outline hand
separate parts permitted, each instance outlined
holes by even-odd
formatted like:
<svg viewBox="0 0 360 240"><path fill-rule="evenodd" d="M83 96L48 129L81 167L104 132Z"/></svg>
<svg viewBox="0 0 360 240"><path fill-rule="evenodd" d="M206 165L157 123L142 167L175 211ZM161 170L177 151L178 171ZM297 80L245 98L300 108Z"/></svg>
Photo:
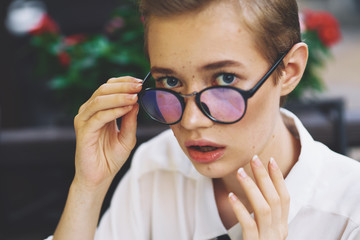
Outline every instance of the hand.
<svg viewBox="0 0 360 240"><path fill-rule="evenodd" d="M229 194L229 198L230 202L243 231L243 240L255 240L259 239L274 240L286 239L288 232L288 222L287 224L289 209L290 199L283 176L275 161L271 159L268 165L268 173L258 157L256 155L251 162L251 166L256 183L250 178L242 168L239 169L237 177L253 209L255 218L252 218L248 211L238 198L232 193Z"/></svg>
<svg viewBox="0 0 360 240"><path fill-rule="evenodd" d="M128 158L136 142L136 134L138 106L137 101L137 93L141 90L142 84L141 80L130 77L121 77L111 79L96 90L89 100L80 107L78 114L75 118L74 122L76 137L76 144L75 165L76 169L74 181L82 186L92 188L97 187L105 183L110 184L113 178L123 165ZM122 117L121 126L119 130L116 123L116 119Z"/></svg>

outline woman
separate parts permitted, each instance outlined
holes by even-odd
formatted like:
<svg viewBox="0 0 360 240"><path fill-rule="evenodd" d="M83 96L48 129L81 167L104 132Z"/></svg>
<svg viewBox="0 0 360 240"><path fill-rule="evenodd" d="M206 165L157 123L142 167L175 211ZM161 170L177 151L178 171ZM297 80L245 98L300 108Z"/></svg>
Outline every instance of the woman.
<svg viewBox="0 0 360 240"><path fill-rule="evenodd" d="M296 87L305 69L308 51L306 44L301 42L296 1L290 0L232 0L220 1L142 0L140 5L145 21L146 52L151 64L151 71L144 83L156 82L157 90L144 90L141 80L130 77L113 78L99 88L81 108L75 119L77 146L75 159L76 172L64 211L53 239L101 239L213 239L226 234L233 239L360 239L360 211L357 205L360 199L359 164L343 156L337 155L321 144L314 141L294 115L279 107L283 99ZM133 159L131 168L114 193L112 203L97 229L100 208L111 181L127 159L135 144L136 120L139 98L147 113L156 120L170 125L171 130L164 132L139 148ZM122 121L118 130L115 120L121 117Z"/></svg>

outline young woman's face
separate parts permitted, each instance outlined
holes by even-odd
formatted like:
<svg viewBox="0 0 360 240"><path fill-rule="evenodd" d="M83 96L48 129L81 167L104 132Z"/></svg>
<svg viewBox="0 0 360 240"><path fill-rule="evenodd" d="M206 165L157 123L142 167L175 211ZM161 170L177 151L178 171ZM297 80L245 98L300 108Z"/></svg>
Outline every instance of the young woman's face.
<svg viewBox="0 0 360 240"><path fill-rule="evenodd" d="M255 46L251 33L241 24L241 20L237 13L236 7L228 3L215 3L200 12L165 18L151 18L148 33L148 48L153 78L158 79L157 83L158 87L169 88L183 94L198 92L207 87L215 85L229 85L245 90L251 89L269 69L273 62L269 65ZM253 97L249 99L245 116L238 123L227 125L216 123L205 116L196 105L194 97L186 98L186 107L181 121L171 127L182 149L192 162L196 169L203 175L214 178L223 177L235 171L240 167L246 167L253 155L271 151L277 133L276 128L280 118L279 109L280 89L279 85L275 85L271 76Z"/></svg>

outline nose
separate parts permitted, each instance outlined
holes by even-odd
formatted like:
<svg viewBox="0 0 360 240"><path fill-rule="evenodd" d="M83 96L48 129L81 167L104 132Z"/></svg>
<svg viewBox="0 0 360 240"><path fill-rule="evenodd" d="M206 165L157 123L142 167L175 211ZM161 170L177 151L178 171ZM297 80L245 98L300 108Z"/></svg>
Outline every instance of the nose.
<svg viewBox="0 0 360 240"><path fill-rule="evenodd" d="M215 123L203 114L197 105L195 100L195 96L191 96L193 97L186 98L185 103L186 101L185 107L182 118L180 122L181 126L189 130L194 130L198 128L206 128L210 127Z"/></svg>

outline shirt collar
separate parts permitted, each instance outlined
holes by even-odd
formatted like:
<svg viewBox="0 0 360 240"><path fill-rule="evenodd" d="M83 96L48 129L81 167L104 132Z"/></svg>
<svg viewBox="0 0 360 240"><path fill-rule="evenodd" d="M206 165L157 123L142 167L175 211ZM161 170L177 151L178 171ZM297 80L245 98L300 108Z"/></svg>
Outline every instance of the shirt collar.
<svg viewBox="0 0 360 240"><path fill-rule="evenodd" d="M290 195L290 208L288 220L289 224L291 222L300 210L302 206L306 204L311 196L311 193L314 192L315 184L318 178L322 164L320 153L316 149L314 140L297 117L292 113L285 109L281 109L282 116L285 123L294 136L299 138L301 145L301 151L298 160L289 173L285 180L286 185Z"/></svg>

